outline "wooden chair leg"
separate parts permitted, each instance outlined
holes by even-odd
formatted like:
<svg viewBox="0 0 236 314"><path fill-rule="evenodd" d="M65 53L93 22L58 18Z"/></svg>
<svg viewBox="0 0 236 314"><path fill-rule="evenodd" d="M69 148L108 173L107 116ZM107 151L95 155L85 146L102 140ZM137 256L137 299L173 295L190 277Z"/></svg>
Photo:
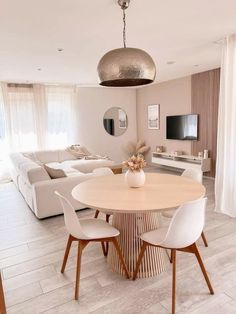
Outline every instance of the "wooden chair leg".
<svg viewBox="0 0 236 314"><path fill-rule="evenodd" d="M66 248L64 256L63 263L61 269L61 273L65 273L64 272L66 265L67 261L71 246L73 239L74 238L70 235L69 235Z"/></svg>
<svg viewBox="0 0 236 314"><path fill-rule="evenodd" d="M120 247L116 238L113 238L112 241L118 254L120 261L125 272L127 279L131 278L130 277L130 275L124 260L122 253L120 249Z"/></svg>
<svg viewBox="0 0 236 314"><path fill-rule="evenodd" d="M105 243L106 249L106 257L108 255L109 247L109 242L107 242Z"/></svg>
<svg viewBox="0 0 236 314"><path fill-rule="evenodd" d="M2 283L1 274L0 272L0 312L1 314L5 314L7 313L6 310L4 295Z"/></svg>
<svg viewBox="0 0 236 314"><path fill-rule="evenodd" d="M103 252L103 254L106 258L107 254L107 250L106 246L107 242L106 244L103 240L101 243L101 244Z"/></svg>
<svg viewBox="0 0 236 314"><path fill-rule="evenodd" d="M99 210L96 210L94 217L94 218L98 218L99 212Z"/></svg>
<svg viewBox="0 0 236 314"><path fill-rule="evenodd" d="M171 263L172 263L171 254L169 254L168 249L165 249L167 255L170 262Z"/></svg>
<svg viewBox="0 0 236 314"><path fill-rule="evenodd" d="M177 250L173 249L171 251L171 256L173 268L172 281L172 314L175 314L176 298L176 251Z"/></svg>
<svg viewBox="0 0 236 314"><path fill-rule="evenodd" d="M202 232L201 236L204 243L205 247L208 247L208 243L205 236L204 232Z"/></svg>
<svg viewBox="0 0 236 314"><path fill-rule="evenodd" d="M197 247L196 244L193 244L192 246L193 252L195 255L197 259L203 274L206 282L208 286L209 290L212 295L214 294L214 291L211 284L208 276L203 262Z"/></svg>
<svg viewBox="0 0 236 314"><path fill-rule="evenodd" d="M109 242L106 242L106 257L108 254L109 246ZM106 222L109 223L109 220L111 215L110 214L106 214Z"/></svg>
<svg viewBox="0 0 236 314"><path fill-rule="evenodd" d="M78 240L78 245L77 262L76 276L75 289L75 300L78 300L79 296L80 284L80 278L81 266L81 262L82 252L83 250L89 242L89 241L80 240L79 242Z"/></svg>
<svg viewBox="0 0 236 314"><path fill-rule="evenodd" d="M171 250L171 252L170 263L173 263L173 250Z"/></svg>
<svg viewBox="0 0 236 314"><path fill-rule="evenodd" d="M109 223L109 219L111 215L110 214L106 214L106 222Z"/></svg>
<svg viewBox="0 0 236 314"><path fill-rule="evenodd" d="M135 280L137 276L142 260L147 247L147 243L145 242L143 242L143 245L142 245L140 253L138 259L135 270L133 276L133 280Z"/></svg>

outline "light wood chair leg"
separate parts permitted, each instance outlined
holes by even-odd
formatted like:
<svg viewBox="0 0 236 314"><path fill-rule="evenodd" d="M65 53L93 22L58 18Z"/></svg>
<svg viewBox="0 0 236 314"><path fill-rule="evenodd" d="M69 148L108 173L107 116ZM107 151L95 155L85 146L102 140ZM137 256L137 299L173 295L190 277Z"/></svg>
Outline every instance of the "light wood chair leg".
<svg viewBox="0 0 236 314"><path fill-rule="evenodd" d="M105 243L106 249L106 257L108 255L109 247L109 242L107 242Z"/></svg>
<svg viewBox="0 0 236 314"><path fill-rule="evenodd" d="M172 263L171 256L171 254L169 254L168 249L165 249L167 255L170 262L171 263Z"/></svg>
<svg viewBox="0 0 236 314"><path fill-rule="evenodd" d="M203 262L197 247L196 244L193 244L192 247L194 253L197 259L203 274L206 282L208 286L209 290L212 295L214 294L214 291L211 284L208 276Z"/></svg>
<svg viewBox="0 0 236 314"><path fill-rule="evenodd" d="M107 242L106 243L103 241L102 240L101 244L104 256L106 257L107 255L107 250L106 246Z"/></svg>
<svg viewBox="0 0 236 314"><path fill-rule="evenodd" d="M205 247L208 247L208 243L205 236L204 232L202 232L201 236L204 243Z"/></svg>
<svg viewBox="0 0 236 314"><path fill-rule="evenodd" d="M77 262L76 276L75 289L75 300L78 300L79 296L80 284L80 280L81 264L82 252L84 248L85 248L89 241L84 241L80 240L79 242L78 240L78 245Z"/></svg>
<svg viewBox="0 0 236 314"><path fill-rule="evenodd" d="M176 300L176 251L177 250L173 249L171 251L171 256L173 268L172 281L172 314L175 314Z"/></svg>
<svg viewBox="0 0 236 314"><path fill-rule="evenodd" d="M138 259L135 270L133 276L133 280L135 280L137 276L142 260L147 247L147 243L145 242L143 242L143 245L142 245L140 253Z"/></svg>
<svg viewBox="0 0 236 314"><path fill-rule="evenodd" d="M111 215L110 214L106 214L106 222L109 223L109 219Z"/></svg>
<svg viewBox="0 0 236 314"><path fill-rule="evenodd" d="M106 257L108 254L109 246L109 242L106 242ZM111 215L110 214L106 214L106 222L109 223L109 220Z"/></svg>
<svg viewBox="0 0 236 314"><path fill-rule="evenodd" d="M120 249L120 247L116 238L113 238L112 241L118 254L120 261L125 272L127 279L131 278L130 277L130 275L124 260L122 253Z"/></svg>
<svg viewBox="0 0 236 314"><path fill-rule="evenodd" d="M96 210L94 217L94 218L98 218L99 212L99 210Z"/></svg>
<svg viewBox="0 0 236 314"><path fill-rule="evenodd" d="M5 314L7 313L6 310L4 295L2 283L1 274L0 272L0 312L1 314Z"/></svg>
<svg viewBox="0 0 236 314"><path fill-rule="evenodd" d="M70 235L69 235L66 248L64 256L63 263L61 269L61 273L65 273L64 272L66 265L68 257L70 251L71 245L73 241L73 237Z"/></svg>
<svg viewBox="0 0 236 314"><path fill-rule="evenodd" d="M173 263L173 250L171 250L171 252L170 263Z"/></svg>

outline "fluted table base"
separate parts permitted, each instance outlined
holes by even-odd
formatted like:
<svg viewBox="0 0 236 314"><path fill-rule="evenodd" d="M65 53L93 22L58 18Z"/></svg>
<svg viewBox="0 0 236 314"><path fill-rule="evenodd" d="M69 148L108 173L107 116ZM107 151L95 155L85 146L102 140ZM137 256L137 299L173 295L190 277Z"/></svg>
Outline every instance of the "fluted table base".
<svg viewBox="0 0 236 314"><path fill-rule="evenodd" d="M160 226L160 215L157 213L146 213L142 214L114 214L112 222L113 226L117 228L120 232L120 236L118 239L126 264L131 275L132 276L135 270L136 264L142 243L139 237L142 233L156 229ZM166 266L169 261L166 251L162 249L148 246L143 259L138 275L139 278L144 278L151 277L157 275L165 270ZM123 275L124 273L122 268L118 257L112 245L109 247L108 262L113 270Z"/></svg>

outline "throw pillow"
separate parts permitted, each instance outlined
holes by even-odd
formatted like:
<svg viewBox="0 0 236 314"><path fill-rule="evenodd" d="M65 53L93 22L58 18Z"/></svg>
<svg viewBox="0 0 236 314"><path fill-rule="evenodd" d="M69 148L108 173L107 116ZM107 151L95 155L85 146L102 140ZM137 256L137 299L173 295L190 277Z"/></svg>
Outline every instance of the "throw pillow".
<svg viewBox="0 0 236 314"><path fill-rule="evenodd" d="M90 155L90 152L83 146L77 145L73 145L69 147L66 150L69 152L78 159L81 159L85 157L86 156Z"/></svg>
<svg viewBox="0 0 236 314"><path fill-rule="evenodd" d="M44 167L47 172L51 178L51 179L55 179L60 178L67 177L65 173L62 169L58 169L52 168L46 165L44 165Z"/></svg>

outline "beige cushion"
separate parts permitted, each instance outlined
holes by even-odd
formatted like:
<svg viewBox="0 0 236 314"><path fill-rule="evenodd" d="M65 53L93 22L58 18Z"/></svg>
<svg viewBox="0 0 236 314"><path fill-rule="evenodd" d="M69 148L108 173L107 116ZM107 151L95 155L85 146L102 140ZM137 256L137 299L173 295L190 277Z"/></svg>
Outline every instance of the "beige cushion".
<svg viewBox="0 0 236 314"><path fill-rule="evenodd" d="M45 164L49 162L55 162L59 161L59 150L47 150L43 151L37 151L35 152L35 156L41 163Z"/></svg>
<svg viewBox="0 0 236 314"><path fill-rule="evenodd" d="M77 159L76 156L75 156L71 153L65 149L63 150L59 150L59 160L57 161L62 162L68 160L75 160Z"/></svg>
<svg viewBox="0 0 236 314"><path fill-rule="evenodd" d="M65 172L61 169L58 169L52 168L46 165L44 165L44 167L49 175L52 179L56 179L66 177L66 176Z"/></svg>
<svg viewBox="0 0 236 314"><path fill-rule="evenodd" d="M91 154L86 148L86 147L78 145L73 145L69 147L65 150L70 153L78 159L80 159L86 156L91 155Z"/></svg>
<svg viewBox="0 0 236 314"><path fill-rule="evenodd" d="M69 160L62 163L65 168L71 167L79 171L84 173L88 173L92 172L95 168L104 167L109 167L113 166L114 162L114 161L102 159L103 160L89 160L82 159L78 160Z"/></svg>

